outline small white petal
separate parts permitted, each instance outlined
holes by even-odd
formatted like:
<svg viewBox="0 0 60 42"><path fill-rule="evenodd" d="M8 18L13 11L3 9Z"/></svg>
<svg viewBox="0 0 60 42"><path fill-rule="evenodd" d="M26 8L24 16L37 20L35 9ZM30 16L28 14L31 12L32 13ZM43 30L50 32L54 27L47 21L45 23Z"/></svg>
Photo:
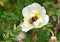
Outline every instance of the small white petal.
<svg viewBox="0 0 60 42"><path fill-rule="evenodd" d="M49 16L47 15L45 15L44 18L44 25L48 24L49 20Z"/></svg>
<svg viewBox="0 0 60 42"><path fill-rule="evenodd" d="M25 33L21 31L16 37L16 40L19 41L22 39L24 39L26 35L25 34Z"/></svg>

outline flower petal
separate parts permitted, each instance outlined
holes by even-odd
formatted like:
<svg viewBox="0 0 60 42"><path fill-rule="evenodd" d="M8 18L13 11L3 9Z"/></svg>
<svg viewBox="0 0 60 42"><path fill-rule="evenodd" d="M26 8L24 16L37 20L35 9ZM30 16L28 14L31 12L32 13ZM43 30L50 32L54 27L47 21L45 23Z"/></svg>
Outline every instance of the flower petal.
<svg viewBox="0 0 60 42"><path fill-rule="evenodd" d="M22 15L25 17L31 16L30 15L31 11L30 13L29 10L26 6L22 11Z"/></svg>
<svg viewBox="0 0 60 42"><path fill-rule="evenodd" d="M32 29L33 28L28 28L22 27L22 31L26 32Z"/></svg>
<svg viewBox="0 0 60 42"><path fill-rule="evenodd" d="M35 28L38 28L42 27L43 22L42 17L40 18L35 22L34 21ZM39 25L39 23L40 23L40 24Z"/></svg>
<svg viewBox="0 0 60 42"><path fill-rule="evenodd" d="M40 4L36 3L34 3L28 6L28 8L32 11L40 11L41 7Z"/></svg>
<svg viewBox="0 0 60 42"><path fill-rule="evenodd" d="M49 17L50 16L46 15L44 17L44 25L46 25L49 21Z"/></svg>
<svg viewBox="0 0 60 42"><path fill-rule="evenodd" d="M38 23L41 22L42 22L42 18L39 19L35 22L34 23L35 26L38 26Z"/></svg>
<svg viewBox="0 0 60 42"><path fill-rule="evenodd" d="M42 15L46 15L46 11L44 7L42 5L41 9L41 13Z"/></svg>
<svg viewBox="0 0 60 42"><path fill-rule="evenodd" d="M22 25L21 23L22 31L26 32L33 28L35 26L31 26L28 22L29 21L24 21L24 23Z"/></svg>
<svg viewBox="0 0 60 42"><path fill-rule="evenodd" d="M34 11L42 11L40 10L41 8L40 4L36 3L32 3L34 4L29 5L22 10L22 13L24 17L29 17L34 16L33 10Z"/></svg>

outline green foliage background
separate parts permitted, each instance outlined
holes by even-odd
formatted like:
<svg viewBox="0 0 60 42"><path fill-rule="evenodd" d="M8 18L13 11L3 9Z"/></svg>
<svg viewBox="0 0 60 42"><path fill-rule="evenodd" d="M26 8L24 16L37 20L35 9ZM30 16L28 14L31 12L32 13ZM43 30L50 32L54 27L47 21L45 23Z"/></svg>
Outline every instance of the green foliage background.
<svg viewBox="0 0 60 42"><path fill-rule="evenodd" d="M26 33L26 37L24 41L25 42L34 42L34 38L33 40L34 35L32 34L37 33L37 42L48 42L50 38L51 34L50 31L47 30L50 29L52 31L54 31L54 27L56 26L57 16L59 16L58 8L59 8L58 0L0 0L0 42L15 42L15 38L17 34L18 34L21 29L22 28L18 25L22 22L23 22L22 9L28 5L33 3L36 2L42 5L43 6L45 6L47 14L48 16L49 14L50 19L49 23L47 23L49 24L39 29L33 29L30 31ZM59 37L60 33L59 34L60 31L58 31L57 35L56 33L58 40L58 42L60 42L60 35ZM14 24L16 24L17 28L15 30L14 28ZM2 5L1 3L2 1ZM28 36L29 34L30 36ZM30 35L30 34L31 34L32 35Z"/></svg>

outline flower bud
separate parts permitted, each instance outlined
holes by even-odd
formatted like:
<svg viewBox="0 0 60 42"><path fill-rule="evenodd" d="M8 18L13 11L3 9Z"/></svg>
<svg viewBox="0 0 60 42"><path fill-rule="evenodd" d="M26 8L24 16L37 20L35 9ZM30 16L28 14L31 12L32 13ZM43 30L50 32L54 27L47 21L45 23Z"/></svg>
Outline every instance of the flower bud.
<svg viewBox="0 0 60 42"><path fill-rule="evenodd" d="M25 38L26 37L25 33L21 31L17 36L16 39L17 41L22 42Z"/></svg>
<svg viewBox="0 0 60 42"><path fill-rule="evenodd" d="M57 38L54 36L52 36L49 41L50 42L57 42Z"/></svg>

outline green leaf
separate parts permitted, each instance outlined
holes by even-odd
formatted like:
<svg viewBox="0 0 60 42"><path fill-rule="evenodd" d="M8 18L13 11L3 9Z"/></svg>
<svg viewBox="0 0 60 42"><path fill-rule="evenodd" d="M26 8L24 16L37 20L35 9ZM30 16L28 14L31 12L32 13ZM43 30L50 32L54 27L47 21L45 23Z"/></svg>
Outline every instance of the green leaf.
<svg viewBox="0 0 60 42"><path fill-rule="evenodd" d="M52 17L54 22L55 21L57 20L57 16L54 16Z"/></svg>
<svg viewBox="0 0 60 42"><path fill-rule="evenodd" d="M27 38L24 42L34 42L33 39L34 38L29 37L31 38Z"/></svg>

